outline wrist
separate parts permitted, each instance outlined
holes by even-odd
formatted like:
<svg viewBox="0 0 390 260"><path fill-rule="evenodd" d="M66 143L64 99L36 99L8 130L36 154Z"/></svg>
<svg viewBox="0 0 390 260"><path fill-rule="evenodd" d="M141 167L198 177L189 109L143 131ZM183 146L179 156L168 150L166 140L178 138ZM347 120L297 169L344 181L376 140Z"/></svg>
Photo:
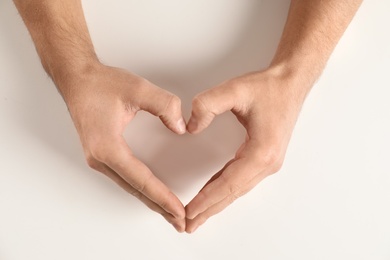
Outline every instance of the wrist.
<svg viewBox="0 0 390 260"><path fill-rule="evenodd" d="M96 73L99 73L104 65L100 63L97 59L86 59L81 61L78 61L72 64L57 64L51 71L50 75L53 81L64 100L68 105L71 101L72 97L76 96L79 89L88 84Z"/></svg>
<svg viewBox="0 0 390 260"><path fill-rule="evenodd" d="M65 56L67 57L56 55L51 55L42 60L42 64L45 70L52 79L56 85L62 84L70 79L79 77L81 75L100 65L100 61L99 61L94 53L91 53L86 55L75 57L77 55L71 54Z"/></svg>
<svg viewBox="0 0 390 260"><path fill-rule="evenodd" d="M321 75L324 66L318 62L314 64L306 61L284 60L279 61L277 60L273 60L267 70L272 75L280 79L290 82L289 86L294 86L292 87L299 88L305 92L309 92L311 88Z"/></svg>
<svg viewBox="0 0 390 260"><path fill-rule="evenodd" d="M285 60L277 61L279 60L273 60L267 70L273 73L277 76L285 78L293 81L297 80L301 82L306 82L309 84L313 84L319 77L323 69L323 66L319 64L314 64L305 61Z"/></svg>
<svg viewBox="0 0 390 260"><path fill-rule="evenodd" d="M287 62L280 62L276 63L272 63L264 72L268 75L268 77L273 79L276 84L274 86L279 88L284 93L292 97L299 103L303 103L306 97L310 91L318 77L315 73L306 68L293 63Z"/></svg>

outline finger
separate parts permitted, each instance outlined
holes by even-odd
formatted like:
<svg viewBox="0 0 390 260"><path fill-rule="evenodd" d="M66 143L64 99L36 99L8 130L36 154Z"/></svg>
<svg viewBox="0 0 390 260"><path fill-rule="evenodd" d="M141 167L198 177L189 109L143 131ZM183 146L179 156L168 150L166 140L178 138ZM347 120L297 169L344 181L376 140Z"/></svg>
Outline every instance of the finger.
<svg viewBox="0 0 390 260"><path fill-rule="evenodd" d="M168 223L172 224L178 232L184 232L185 228L185 220L176 218L167 212L154 202L152 201L137 190L128 183L114 171L109 167L103 163L96 161L95 165L93 168L108 177L123 189L140 200L142 202L149 208L154 211L162 215L166 219Z"/></svg>
<svg viewBox="0 0 390 260"><path fill-rule="evenodd" d="M234 162L234 159L232 159L229 161L224 166L224 167L211 177L207 182L202 188L200 191L201 191L207 186L211 183L218 178L219 178L222 173L226 168L227 167L232 163Z"/></svg>
<svg viewBox="0 0 390 260"><path fill-rule="evenodd" d="M181 102L180 98L175 95L148 82L141 92L136 95L137 102L139 102L140 109L144 110L154 115L159 117L164 124L168 128L172 131L178 134L184 134L186 131L186 124L183 118L182 113L181 106Z"/></svg>
<svg viewBox="0 0 390 260"><path fill-rule="evenodd" d="M228 83L226 83L219 86L206 91L198 95L193 99L192 106L192 111L191 116L187 125L187 130L191 133L195 134L200 132L207 128L214 118L215 116L223 113L230 110L240 110L240 99L235 87Z"/></svg>
<svg viewBox="0 0 390 260"><path fill-rule="evenodd" d="M99 161L103 162L108 166L134 188L142 194L158 205L168 213L172 214L175 218L184 219L185 215L184 208L180 201L158 178L153 175L149 168L136 158L132 154L124 139L121 136L119 141L115 141L111 146L114 150L108 151L108 156Z"/></svg>
<svg viewBox="0 0 390 260"><path fill-rule="evenodd" d="M212 206L218 203L227 197L232 196L238 196L246 186L246 184L253 180L259 174L271 165L272 162L270 161L268 151L264 151L260 149L258 143L255 141L249 140L241 149L241 151L237 158L222 172L218 178L202 189L186 207L186 217L192 219Z"/></svg>
<svg viewBox="0 0 390 260"><path fill-rule="evenodd" d="M186 231L187 233L191 233L195 232L198 228L200 226L206 222L209 218L221 212L222 211L231 204L238 198L244 195L254 188L261 181L269 175L262 173L264 174L260 174L251 181L243 188L241 192L227 197L218 203L210 207L205 211L199 214L193 219L187 219L186 222Z"/></svg>
<svg viewBox="0 0 390 260"><path fill-rule="evenodd" d="M235 196L244 188L246 184L254 178L259 172L257 168L250 164L253 164L245 159L239 159L235 161L220 174L220 176L208 185L201 190L186 207L186 217L189 219L194 219L196 216L205 211L212 206L218 203L224 199L229 196Z"/></svg>
<svg viewBox="0 0 390 260"><path fill-rule="evenodd" d="M230 164L234 162L234 159L231 159L229 162L224 165L224 167L211 177L207 182L201 189L199 192L200 192L211 183L215 180L218 179L223 172ZM198 218L192 219L190 219L186 217L186 227L185 231L188 233L192 233L195 231L198 226L198 225L194 225L195 222L194 221ZM187 208L188 206L185 207L186 211L186 216L188 215L187 210ZM190 224L190 227L187 226ZM194 227L196 226L196 228Z"/></svg>
<svg viewBox="0 0 390 260"><path fill-rule="evenodd" d="M185 229L185 223L184 219L179 219L168 213L158 205L147 197L134 188L129 184L115 172L110 168L108 166L104 165L105 167L104 174L116 183L122 188L130 194L137 198L138 199L143 203L150 209L160 214L165 218L167 222L173 225L175 229L179 232L183 232Z"/></svg>

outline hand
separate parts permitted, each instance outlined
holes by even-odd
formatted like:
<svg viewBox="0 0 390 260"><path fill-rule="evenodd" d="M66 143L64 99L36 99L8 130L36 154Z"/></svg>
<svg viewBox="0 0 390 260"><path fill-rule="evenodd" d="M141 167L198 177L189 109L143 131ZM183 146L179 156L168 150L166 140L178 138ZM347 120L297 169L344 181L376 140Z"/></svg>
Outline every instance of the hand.
<svg viewBox="0 0 390 260"><path fill-rule="evenodd" d="M247 132L247 138L236 153L235 157L231 160L217 173L211 179L201 190L186 207L186 214L187 222L186 231L192 233L210 217L220 212L235 200L249 191L267 176L276 172L281 168L284 157L293 129L306 94L306 86L289 75L283 75L276 70L270 69L266 71L251 73L225 82L196 96L193 101L192 115L188 123L187 128L190 133L196 134L207 128L215 116L230 110L234 113L238 120L245 128Z"/></svg>
<svg viewBox="0 0 390 260"><path fill-rule="evenodd" d="M184 134L186 126L182 116L180 98L154 85L150 82L142 78L120 69L108 67L99 64L76 78L66 78L66 83L61 84L62 93L80 137L86 158L90 167L106 175L153 210L159 213L181 233L185 228L185 212L184 207L177 197L140 161L133 155L122 135L126 126L133 118L139 110L145 110L158 117L169 129L178 134Z"/></svg>

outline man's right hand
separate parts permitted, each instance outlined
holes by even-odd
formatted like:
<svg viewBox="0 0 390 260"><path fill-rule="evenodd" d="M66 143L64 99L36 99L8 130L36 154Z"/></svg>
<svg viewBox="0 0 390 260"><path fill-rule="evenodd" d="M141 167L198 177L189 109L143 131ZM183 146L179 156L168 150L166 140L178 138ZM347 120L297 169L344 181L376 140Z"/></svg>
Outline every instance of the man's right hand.
<svg viewBox="0 0 390 260"><path fill-rule="evenodd" d="M180 98L156 86L145 79L121 69L109 67L99 64L91 67L74 78L70 77L64 82L58 83L60 89L67 89L66 93L62 93L80 137L88 165L92 168L106 175L153 210L159 213L180 232L185 231L185 210L179 199L153 174L149 168L134 156L122 135L125 128L139 110L144 110L160 118L167 128L178 134L185 134L186 128L182 115Z"/></svg>

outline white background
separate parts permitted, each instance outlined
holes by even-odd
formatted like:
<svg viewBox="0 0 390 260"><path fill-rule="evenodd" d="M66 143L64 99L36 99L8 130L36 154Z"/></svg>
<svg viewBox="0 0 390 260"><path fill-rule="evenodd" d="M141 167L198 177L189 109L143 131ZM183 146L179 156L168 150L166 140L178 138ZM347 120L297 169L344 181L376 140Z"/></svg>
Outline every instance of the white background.
<svg viewBox="0 0 390 260"><path fill-rule="evenodd" d="M390 63L390 1L366 0L331 58L325 71L307 99L291 141L283 169L277 174L266 179L247 195L213 218L192 235L179 234L160 216L152 212L105 177L89 169L85 163L78 137L62 99L44 72L25 28L11 1L2 0L0 6L0 260L125 259L329 259L390 259L390 168L389 164L390 130ZM182 98L184 110L188 119L191 100L196 93L240 74L265 67L272 58L286 18L289 1L230 0L196 1L177 0L153 1L121 0L114 1L84 0L86 16L99 57L107 64L128 69L173 92ZM178 196L186 204L216 170L229 160L244 137L243 129L230 113L219 117L205 133L198 136L177 136L166 130L159 120L145 113L140 113L124 133L131 147Z"/></svg>

